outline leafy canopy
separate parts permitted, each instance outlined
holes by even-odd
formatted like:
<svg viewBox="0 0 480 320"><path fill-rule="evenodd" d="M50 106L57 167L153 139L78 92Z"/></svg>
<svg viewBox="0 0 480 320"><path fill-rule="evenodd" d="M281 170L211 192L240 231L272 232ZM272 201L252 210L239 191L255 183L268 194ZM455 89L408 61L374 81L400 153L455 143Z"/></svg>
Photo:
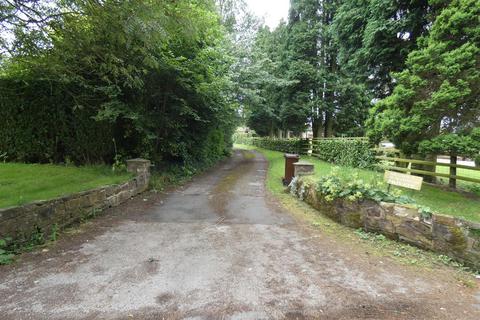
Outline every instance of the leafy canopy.
<svg viewBox="0 0 480 320"><path fill-rule="evenodd" d="M420 48L410 53L406 62L406 69L393 75L397 84L392 95L377 103L370 113L368 134L375 142L385 137L389 137L407 154L417 153L420 141L432 139L441 134L456 133L466 135L480 123L480 103L478 97L480 86L480 30L479 26L480 12L480 2L476 0L454 0L439 14L432 26L429 34L419 39ZM451 141L454 136L445 136Z"/></svg>

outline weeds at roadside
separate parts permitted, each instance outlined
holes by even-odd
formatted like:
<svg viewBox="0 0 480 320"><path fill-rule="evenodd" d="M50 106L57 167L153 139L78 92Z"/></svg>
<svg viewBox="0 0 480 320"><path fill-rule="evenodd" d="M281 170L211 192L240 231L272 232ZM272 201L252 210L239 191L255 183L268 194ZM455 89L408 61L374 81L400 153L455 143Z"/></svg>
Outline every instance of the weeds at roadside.
<svg viewBox="0 0 480 320"><path fill-rule="evenodd" d="M50 241L56 241L58 237L58 224L54 224L52 227L50 238Z"/></svg>
<svg viewBox="0 0 480 320"><path fill-rule="evenodd" d="M4 265L9 264L13 262L14 254L8 250L7 245L11 240L11 238L6 238L4 239L0 239L0 265Z"/></svg>
<svg viewBox="0 0 480 320"><path fill-rule="evenodd" d="M150 180L150 189L154 192L161 192L168 188L173 187L179 186L183 184L192 179L192 177L205 171L211 168L211 167L218 162L214 162L210 163L205 163L201 164L199 163L191 165L175 164L158 164L155 170L153 170Z"/></svg>
<svg viewBox="0 0 480 320"><path fill-rule="evenodd" d="M19 248L15 248L15 251L30 251L34 249L35 247L39 246L44 245L46 241L45 239L43 230L40 227L36 226L34 231L31 235L29 240L23 245L17 247ZM15 243L14 246L18 246Z"/></svg>
<svg viewBox="0 0 480 320"><path fill-rule="evenodd" d="M15 256L24 252L28 252L55 242L59 239L60 231L58 224L54 224L51 229L50 234L45 234L44 230L38 226L35 226L35 229L28 239L26 239L15 241L11 238L0 239L0 265L10 264L15 260ZM81 225L96 217L101 210L94 208L80 217L79 224ZM63 231L68 233L68 230Z"/></svg>
<svg viewBox="0 0 480 320"><path fill-rule="evenodd" d="M35 230L28 239L21 241L13 241L13 239L9 237L0 240L0 265L4 265L12 263L14 260L16 255L22 252L30 251L37 247L45 244L44 233L40 227L35 226Z"/></svg>
<svg viewBox="0 0 480 320"><path fill-rule="evenodd" d="M101 211L100 209L96 208L92 208L91 210L82 215L80 219L80 223L85 223L89 220L93 219L93 218L97 217L97 216Z"/></svg>

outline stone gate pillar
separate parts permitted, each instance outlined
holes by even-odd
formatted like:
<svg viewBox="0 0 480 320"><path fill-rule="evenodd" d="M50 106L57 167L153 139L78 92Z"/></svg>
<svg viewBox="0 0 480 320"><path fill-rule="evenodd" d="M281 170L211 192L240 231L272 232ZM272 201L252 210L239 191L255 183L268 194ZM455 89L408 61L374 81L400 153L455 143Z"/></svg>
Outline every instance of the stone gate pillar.
<svg viewBox="0 0 480 320"><path fill-rule="evenodd" d="M136 175L137 184L144 186L140 191L142 192L149 188L148 187L150 176L150 172L151 162L152 161L140 158L132 159L126 161L127 165L127 171L132 173Z"/></svg>

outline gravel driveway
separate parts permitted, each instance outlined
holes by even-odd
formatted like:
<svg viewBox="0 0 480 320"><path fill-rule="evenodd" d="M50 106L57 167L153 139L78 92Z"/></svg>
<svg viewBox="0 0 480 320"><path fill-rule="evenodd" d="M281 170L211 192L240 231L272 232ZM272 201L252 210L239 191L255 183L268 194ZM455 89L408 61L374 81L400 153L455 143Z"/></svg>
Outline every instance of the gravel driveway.
<svg viewBox="0 0 480 320"><path fill-rule="evenodd" d="M23 255L17 263L0 268L0 319L295 319L480 319L479 296L474 289L464 288L446 271L415 272L392 261L379 263L378 258L370 256L306 226L286 212L267 195L264 185L267 163L259 153L236 151L230 159L183 187L165 194L147 194L115 209L83 226L80 231L66 234L51 248Z"/></svg>

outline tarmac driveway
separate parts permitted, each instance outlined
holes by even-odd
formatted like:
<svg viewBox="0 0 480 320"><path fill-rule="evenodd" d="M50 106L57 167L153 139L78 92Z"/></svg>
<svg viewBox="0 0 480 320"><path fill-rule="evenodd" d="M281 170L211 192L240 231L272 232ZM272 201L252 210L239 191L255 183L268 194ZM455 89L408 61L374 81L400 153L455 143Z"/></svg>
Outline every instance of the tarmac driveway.
<svg viewBox="0 0 480 320"><path fill-rule="evenodd" d="M415 273L391 261L381 264L378 260L343 244L317 230L308 228L282 209L266 193L264 184L267 164L264 158L256 152L236 151L231 158L184 187L163 195L145 195L105 214L82 228L82 232L66 234L46 252L41 250L22 256L18 263L0 268L0 319L359 319L480 319L480 314L473 289L460 287L454 277L444 273Z"/></svg>

